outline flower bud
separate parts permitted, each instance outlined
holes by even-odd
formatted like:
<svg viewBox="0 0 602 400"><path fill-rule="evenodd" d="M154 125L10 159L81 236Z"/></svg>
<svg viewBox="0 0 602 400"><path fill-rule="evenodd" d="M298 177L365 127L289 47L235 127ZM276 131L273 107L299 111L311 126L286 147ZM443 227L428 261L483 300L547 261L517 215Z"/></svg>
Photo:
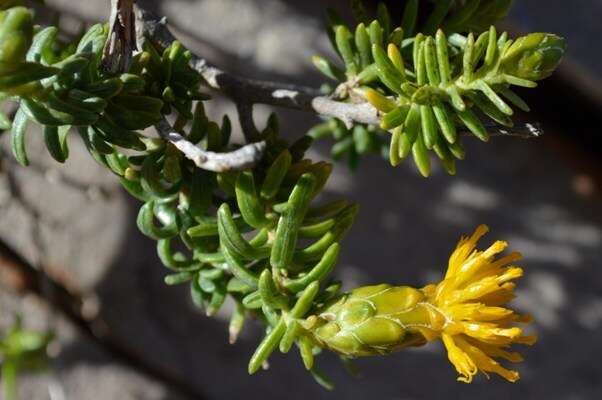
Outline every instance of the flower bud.
<svg viewBox="0 0 602 400"><path fill-rule="evenodd" d="M541 80L550 76L557 67L566 50L566 41L561 37L553 34L545 33L534 33L518 38L505 52L503 58L501 68L506 73L524 79L535 81Z"/></svg>
<svg viewBox="0 0 602 400"><path fill-rule="evenodd" d="M386 354L411 346L422 345L427 341L421 331L431 324L432 315L428 307L422 302L426 296L419 290L405 286L397 287L386 284L362 287L345 294L323 309L320 315L308 318L309 330L320 345L349 357L353 357Z"/></svg>

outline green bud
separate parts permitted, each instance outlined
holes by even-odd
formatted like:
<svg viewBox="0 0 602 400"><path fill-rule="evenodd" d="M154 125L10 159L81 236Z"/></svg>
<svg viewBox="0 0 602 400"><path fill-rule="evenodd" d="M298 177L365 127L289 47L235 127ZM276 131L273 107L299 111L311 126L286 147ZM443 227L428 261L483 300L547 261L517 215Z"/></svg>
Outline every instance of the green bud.
<svg viewBox="0 0 602 400"><path fill-rule="evenodd" d="M13 65L25 59L26 54L32 43L33 35L33 17L31 12L27 9L23 7L15 7L8 10L0 12L0 62L3 70L8 65Z"/></svg>
<svg viewBox="0 0 602 400"><path fill-rule="evenodd" d="M356 289L335 299L323 308L318 315L309 317L306 321L306 327L319 345L349 357L354 357L387 354L411 346L423 345L426 341L422 331L430 326L431 314L428 307L423 303L425 296L422 291L406 286L395 287L387 284L357 288Z"/></svg>
<svg viewBox="0 0 602 400"><path fill-rule="evenodd" d="M535 81L541 80L550 76L557 67L566 50L566 41L561 37L553 34L545 33L534 33L518 38L505 52L503 58L501 68L505 73L520 78Z"/></svg>

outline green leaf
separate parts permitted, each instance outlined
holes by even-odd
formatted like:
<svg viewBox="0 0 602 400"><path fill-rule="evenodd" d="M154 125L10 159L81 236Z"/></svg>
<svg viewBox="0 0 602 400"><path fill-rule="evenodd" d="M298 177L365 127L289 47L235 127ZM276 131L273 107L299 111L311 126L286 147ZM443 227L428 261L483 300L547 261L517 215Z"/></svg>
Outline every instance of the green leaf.
<svg viewBox="0 0 602 400"><path fill-rule="evenodd" d="M261 188L261 195L262 199L267 200L272 199L277 193L290 167L292 160L292 156L288 150L283 150L272 164L268 170Z"/></svg>
<svg viewBox="0 0 602 400"><path fill-rule="evenodd" d="M29 166L29 161L27 155L26 148L27 116L25 112L19 107L13 120L11 132L11 150L16 160L23 166Z"/></svg>
<svg viewBox="0 0 602 400"><path fill-rule="evenodd" d="M271 265L275 268L282 269L286 269L292 260L297 240L298 232L307 211L317 182L315 177L310 174L303 174L295 186L288 200L289 206L280 218L277 227L270 258Z"/></svg>
<svg viewBox="0 0 602 400"><path fill-rule="evenodd" d="M50 154L56 161L60 163L64 163L68 157L69 152L67 142L67 134L69 127L65 127L68 129L59 128L55 126L44 126L43 132L44 136L44 140L47 148Z"/></svg>
<svg viewBox="0 0 602 400"><path fill-rule="evenodd" d="M368 31L363 23L361 23L356 27L355 38L355 44L359 54L361 63L361 68L364 69L372 63L371 46L370 35L369 37Z"/></svg>
<svg viewBox="0 0 602 400"><path fill-rule="evenodd" d="M229 324L229 343L233 344L236 342L240 332L243 329L246 316L246 311L244 307L241 303L237 302L234 310L231 316Z"/></svg>
<svg viewBox="0 0 602 400"><path fill-rule="evenodd" d="M251 171L240 172L236 181L235 187L237 202L241 213L246 222L253 227L258 228L262 228L270 225L272 221L265 216L265 208L259 199L259 197L255 188L255 180Z"/></svg>
<svg viewBox="0 0 602 400"><path fill-rule="evenodd" d="M403 124L406 119L408 114L410 110L410 106L404 105L398 107L384 115L382 119L381 118L381 123L380 127L385 130L389 130L397 127Z"/></svg>
<svg viewBox="0 0 602 400"><path fill-rule="evenodd" d="M351 41L352 35L348 28L343 25L338 25L335 30L335 38L337 47L344 62L349 75L357 75L358 71L358 67L357 62Z"/></svg>
<svg viewBox="0 0 602 400"><path fill-rule="evenodd" d="M224 248L235 257L245 260L256 260L266 258L270 252L270 248L266 246L256 248L250 245L242 236L232 217L228 204L222 204L218 211L218 229L221 243Z"/></svg>
<svg viewBox="0 0 602 400"><path fill-rule="evenodd" d="M265 269L261 274L259 278L258 287L259 292L261 296L263 303L267 306L276 309L286 309L288 306L288 301L287 297L281 294L278 290L273 280L272 275L269 269Z"/></svg>
<svg viewBox="0 0 602 400"><path fill-rule="evenodd" d="M432 149L437 141L438 135L437 127L433 111L431 107L427 105L421 105L420 108L420 117L422 125L422 130L424 143L427 149Z"/></svg>
<svg viewBox="0 0 602 400"><path fill-rule="evenodd" d="M155 201L150 201L141 207L137 217L137 225L141 232L147 236L155 240L165 239L176 236L179 232L179 227L177 213L164 207L162 211L163 218L169 220L159 228L155 224Z"/></svg>
<svg viewBox="0 0 602 400"><path fill-rule="evenodd" d="M302 290L314 281L319 282L325 279L333 269L336 264L340 250L340 247L338 243L332 243L323 254L321 260L308 272L300 278L292 279L285 279L283 283L285 288L294 292L298 292Z"/></svg>
<svg viewBox="0 0 602 400"><path fill-rule="evenodd" d="M329 61L319 56L313 56L312 61L315 67L323 74L332 79L336 81L345 81L346 79L344 72L339 69L339 68Z"/></svg>
<svg viewBox="0 0 602 400"><path fill-rule="evenodd" d="M19 87L28 83L41 80L47 78L56 74L59 70L55 68L42 65L37 63L24 62L17 65L15 71L7 74L0 74L0 91L5 92L19 94Z"/></svg>
<svg viewBox="0 0 602 400"><path fill-rule="evenodd" d="M46 100L46 104L50 110L62 113L71 117L71 125L84 126L93 125L99 119L99 115L84 108L72 102L61 99L54 93L50 93Z"/></svg>
<svg viewBox="0 0 602 400"><path fill-rule="evenodd" d="M42 125L49 126L54 126L71 125L75 119L72 116L61 112L51 111L45 107L40 103L27 99L22 99L21 103L21 107L27 116L31 119Z"/></svg>
<svg viewBox="0 0 602 400"><path fill-rule="evenodd" d="M283 317L272 330L263 340L258 347L250 360L248 368L248 373L252 375L257 372L262 365L268 358L274 350L284 334L286 330L286 324Z"/></svg>
<svg viewBox="0 0 602 400"><path fill-rule="evenodd" d="M421 174L425 177L429 176L431 171L430 160L427 149L423 141L422 136L418 136L417 140L414 143L412 149L414 160Z"/></svg>
<svg viewBox="0 0 602 400"><path fill-rule="evenodd" d="M372 53L377 65L378 76L387 87L395 93L402 94L401 85L404 81L403 76L395 67L383 49L377 45L372 45Z"/></svg>

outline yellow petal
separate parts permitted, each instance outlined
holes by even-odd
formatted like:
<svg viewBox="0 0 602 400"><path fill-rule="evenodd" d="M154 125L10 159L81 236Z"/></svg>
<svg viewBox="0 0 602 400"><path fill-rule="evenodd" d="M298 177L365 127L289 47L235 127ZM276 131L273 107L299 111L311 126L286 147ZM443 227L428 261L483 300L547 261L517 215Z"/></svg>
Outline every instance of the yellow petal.
<svg viewBox="0 0 602 400"><path fill-rule="evenodd" d="M475 276L475 280L477 280L487 276L500 274L504 269L501 268L521 259L522 255L518 252L514 252L508 255L491 262L488 267L483 269L480 273Z"/></svg>
<svg viewBox="0 0 602 400"><path fill-rule="evenodd" d="M477 254L469 260L464 263L457 271L455 274L458 287L464 283L475 279L475 277L484 271L491 269L492 258L497 254L503 251L507 247L507 243L503 241L497 241L485 251Z"/></svg>
<svg viewBox="0 0 602 400"><path fill-rule="evenodd" d="M490 306L499 306L507 304L515 298L515 294L511 290L507 290L500 288L499 290L490 293L475 299Z"/></svg>
<svg viewBox="0 0 602 400"><path fill-rule="evenodd" d="M469 336L480 340L490 344L499 345L507 345L512 343L522 337L522 329L517 327L507 328L499 328L497 324L489 323L465 322L461 324L464 326L464 333Z"/></svg>
<svg viewBox="0 0 602 400"><path fill-rule="evenodd" d="M475 247L477 242L482 236L488 232L489 228L485 225L480 225L469 239L462 238L458 244L455 250L450 257L448 266L448 270L445 276L447 278L454 275L461 266L463 262L467 259Z"/></svg>
<svg viewBox="0 0 602 400"><path fill-rule="evenodd" d="M518 338L515 339L514 342L517 343L531 346L532 345L536 343L538 339L537 335L530 335L528 336L522 336Z"/></svg>
<svg viewBox="0 0 602 400"><path fill-rule="evenodd" d="M511 382L515 382L521 377L517 371L509 370L503 367L496 361L487 355L477 347L470 344L466 341L459 337L456 340L457 345L467 354L473 359L479 370L486 372L491 372L496 373Z"/></svg>
<svg viewBox="0 0 602 400"><path fill-rule="evenodd" d="M447 303L460 302L465 302L471 300L475 300L489 294L493 293L497 291L502 290L502 288L497 281L497 277L488 277L478 281L472 283L465 288L461 290L456 291L450 299ZM481 302L488 304L487 302L481 301Z"/></svg>
<svg viewBox="0 0 602 400"><path fill-rule="evenodd" d="M443 333L442 338L443 342L447 350L449 360L454 366L457 372L461 375L458 380L469 384L478 370L472 359L454 343L454 339L449 335Z"/></svg>
<svg viewBox="0 0 602 400"><path fill-rule="evenodd" d="M518 278L522 277L524 273L523 269L519 267L508 267L504 272L504 273L498 276L497 279L498 284L502 284Z"/></svg>
<svg viewBox="0 0 602 400"><path fill-rule="evenodd" d="M466 341L472 345L479 348L486 354L490 357L495 358L501 358L511 362L516 363L524 361L522 355L517 352L511 352L504 350L499 346L479 342L475 339L471 338L465 338Z"/></svg>
<svg viewBox="0 0 602 400"><path fill-rule="evenodd" d="M469 320L485 322L490 321L495 321L499 323L499 321L514 320L513 318L515 315L513 311L502 307L489 307L482 303L470 303L468 304L456 304L446 309L446 314L456 320L463 321Z"/></svg>

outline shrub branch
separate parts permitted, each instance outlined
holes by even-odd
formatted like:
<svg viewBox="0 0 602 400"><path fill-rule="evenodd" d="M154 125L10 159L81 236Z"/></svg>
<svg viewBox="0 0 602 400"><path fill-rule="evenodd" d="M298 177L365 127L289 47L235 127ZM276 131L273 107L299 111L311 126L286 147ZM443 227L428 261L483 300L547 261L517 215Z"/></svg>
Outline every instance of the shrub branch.
<svg viewBox="0 0 602 400"><path fill-rule="evenodd" d="M228 73L215 66L211 65L206 59L193 54L189 65L202 76L207 86L229 97L237 103L246 104L246 108L254 104L262 104L317 113L322 116L338 118L349 127L354 123L374 125L379 125L381 116L378 110L367 102L355 103L342 102L328 96L324 96L319 89L298 85L249 79ZM139 25L139 32L149 40L163 48L167 47L176 40L167 25L167 18L158 16L141 5L137 4L137 17ZM538 123L518 123L512 128L505 127L494 123L484 123L485 127L490 131L490 136L510 136L522 138L532 138L541 136L543 131ZM240 112L243 108L239 107L239 116L241 116L241 125L248 127L248 116ZM246 133L247 140L251 136Z"/></svg>

